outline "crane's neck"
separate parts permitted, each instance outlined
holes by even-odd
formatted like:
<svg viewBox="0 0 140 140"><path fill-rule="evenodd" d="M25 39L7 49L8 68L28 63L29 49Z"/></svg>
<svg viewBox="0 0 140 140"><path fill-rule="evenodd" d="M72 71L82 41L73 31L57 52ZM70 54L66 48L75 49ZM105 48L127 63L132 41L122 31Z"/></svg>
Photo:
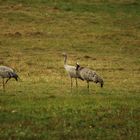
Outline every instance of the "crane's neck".
<svg viewBox="0 0 140 140"><path fill-rule="evenodd" d="M65 55L64 58L64 65L67 65L67 55Z"/></svg>

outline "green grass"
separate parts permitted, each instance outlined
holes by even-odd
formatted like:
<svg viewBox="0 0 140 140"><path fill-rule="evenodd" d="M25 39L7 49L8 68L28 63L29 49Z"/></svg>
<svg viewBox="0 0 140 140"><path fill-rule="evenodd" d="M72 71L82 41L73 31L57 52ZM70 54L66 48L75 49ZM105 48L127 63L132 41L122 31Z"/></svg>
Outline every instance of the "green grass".
<svg viewBox="0 0 140 140"><path fill-rule="evenodd" d="M13 80L9 81L6 87L6 92L3 92L1 84L0 91L0 139L3 140L33 139L40 140L48 139L53 140L60 140L64 139L73 140L114 139L132 139L137 140L140 138L139 134L140 126L139 119L140 121L140 98L139 94L140 90L140 55L140 40L140 2L137 0L124 0L120 1L110 0L76 0L20 0L0 0L0 65L5 65L13 67L18 73L22 80L18 83ZM104 79L105 83L103 90L98 85L91 83L89 93L86 88L86 82L78 81L79 85L78 89L74 86L71 92L70 81L63 67L63 59L62 55L63 51L68 53L68 63L74 66L77 61L82 65L96 70Z"/></svg>

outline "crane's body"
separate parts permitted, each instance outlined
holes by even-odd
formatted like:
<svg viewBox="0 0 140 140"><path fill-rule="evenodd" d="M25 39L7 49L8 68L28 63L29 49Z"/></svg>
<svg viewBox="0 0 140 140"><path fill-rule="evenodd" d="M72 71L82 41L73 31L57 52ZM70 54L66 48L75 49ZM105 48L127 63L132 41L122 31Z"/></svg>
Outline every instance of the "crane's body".
<svg viewBox="0 0 140 140"><path fill-rule="evenodd" d="M64 53L63 55L64 57L64 67L68 74L71 79L71 87L72 89L73 81L72 83L72 78L75 78L76 80L76 88L78 85L77 80L78 76L76 72L76 67L74 66L68 65L67 62L67 54Z"/></svg>
<svg viewBox="0 0 140 140"><path fill-rule="evenodd" d="M102 88L104 83L102 78L94 71L88 68L82 67L77 63L76 67L76 71L79 79L80 78L82 80L88 81L87 82L88 85L87 86L89 90L89 82L100 83Z"/></svg>
<svg viewBox="0 0 140 140"><path fill-rule="evenodd" d="M0 78L2 78L3 79L3 89L5 89L5 84L12 78L14 78L17 82L18 80L18 76L14 71L12 68L5 66L0 66ZM7 78L6 83L4 80L6 78Z"/></svg>
<svg viewBox="0 0 140 140"><path fill-rule="evenodd" d="M75 66L65 65L64 66L65 70L66 70L71 78L77 78L76 69L76 67Z"/></svg>

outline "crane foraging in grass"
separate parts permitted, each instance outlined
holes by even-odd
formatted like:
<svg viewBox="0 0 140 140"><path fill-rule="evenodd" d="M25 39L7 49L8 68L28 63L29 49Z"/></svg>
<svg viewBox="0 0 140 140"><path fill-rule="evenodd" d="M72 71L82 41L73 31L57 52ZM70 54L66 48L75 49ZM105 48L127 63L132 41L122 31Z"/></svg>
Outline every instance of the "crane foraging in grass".
<svg viewBox="0 0 140 140"><path fill-rule="evenodd" d="M75 78L76 82L76 87L78 87L78 83L77 80L78 76L76 72L76 67L74 66L68 65L67 62L67 54L65 53L63 53L64 59L64 67L68 74L71 79L71 89L73 85L73 83L72 79Z"/></svg>
<svg viewBox="0 0 140 140"><path fill-rule="evenodd" d="M83 80L87 81L87 87L89 91L89 82L100 83L100 86L103 87L104 83L103 79L98 75L97 74L96 72L88 68L82 67L77 63L76 66L76 72L78 76L78 79L79 77L82 81Z"/></svg>
<svg viewBox="0 0 140 140"><path fill-rule="evenodd" d="M19 77L17 74L16 74L12 68L5 66L0 66L0 78L2 78L3 82L2 80L3 86L4 91L5 90L5 86L8 81L12 78L14 78L17 82ZM7 80L6 81L3 79L7 78Z"/></svg>

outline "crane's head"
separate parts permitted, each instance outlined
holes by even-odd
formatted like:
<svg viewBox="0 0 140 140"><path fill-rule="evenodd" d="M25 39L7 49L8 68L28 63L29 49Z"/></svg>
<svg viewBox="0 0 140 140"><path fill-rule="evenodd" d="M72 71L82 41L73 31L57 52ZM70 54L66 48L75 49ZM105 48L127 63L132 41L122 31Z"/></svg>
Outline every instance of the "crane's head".
<svg viewBox="0 0 140 140"><path fill-rule="evenodd" d="M77 71L80 66L78 62L76 64L76 69Z"/></svg>
<svg viewBox="0 0 140 140"><path fill-rule="evenodd" d="M18 81L19 77L16 73L13 73L12 77L17 81Z"/></svg>
<svg viewBox="0 0 140 140"><path fill-rule="evenodd" d="M65 52L61 54L64 55L62 56L67 57L67 54Z"/></svg>
<svg viewBox="0 0 140 140"><path fill-rule="evenodd" d="M100 83L101 89L104 85L104 82L102 78L99 77L98 82Z"/></svg>
<svg viewBox="0 0 140 140"><path fill-rule="evenodd" d="M100 76L96 74L95 77L96 75L95 80L96 78L95 83L99 83L101 87L101 89L104 85L104 81Z"/></svg>

